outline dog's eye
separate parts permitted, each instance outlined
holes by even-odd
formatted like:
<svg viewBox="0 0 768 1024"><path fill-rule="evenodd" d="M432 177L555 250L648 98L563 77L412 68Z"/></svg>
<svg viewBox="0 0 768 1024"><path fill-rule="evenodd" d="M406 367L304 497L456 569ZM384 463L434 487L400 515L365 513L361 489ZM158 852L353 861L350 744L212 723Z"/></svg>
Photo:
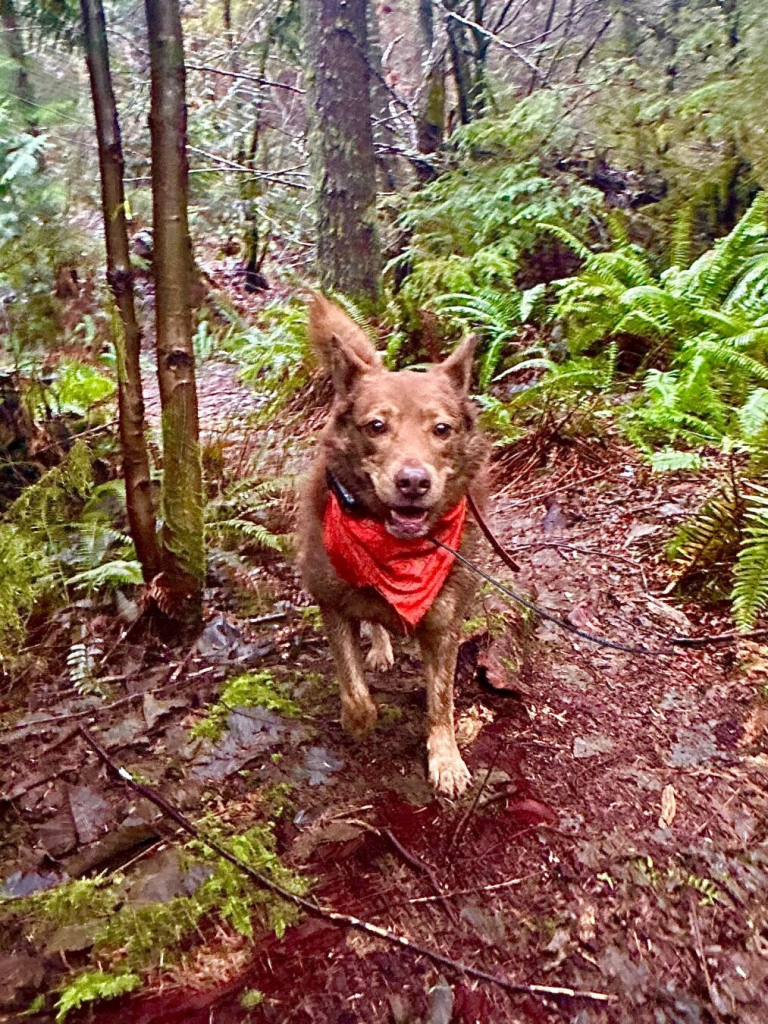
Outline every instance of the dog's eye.
<svg viewBox="0 0 768 1024"><path fill-rule="evenodd" d="M383 434L387 428L386 424L381 419L375 419L367 423L365 428L369 434L374 436Z"/></svg>
<svg viewBox="0 0 768 1024"><path fill-rule="evenodd" d="M443 438L448 437L452 431L451 425L446 423L437 423L433 429L433 433L437 436Z"/></svg>

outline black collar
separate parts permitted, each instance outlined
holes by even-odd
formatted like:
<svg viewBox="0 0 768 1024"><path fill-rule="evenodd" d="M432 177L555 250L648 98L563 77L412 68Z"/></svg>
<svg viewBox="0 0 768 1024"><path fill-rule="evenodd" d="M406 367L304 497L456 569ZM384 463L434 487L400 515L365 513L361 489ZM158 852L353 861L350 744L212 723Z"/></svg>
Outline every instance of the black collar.
<svg viewBox="0 0 768 1024"><path fill-rule="evenodd" d="M331 471L327 468L326 473L327 483L330 489L334 493L346 512L359 513L361 509L360 503Z"/></svg>

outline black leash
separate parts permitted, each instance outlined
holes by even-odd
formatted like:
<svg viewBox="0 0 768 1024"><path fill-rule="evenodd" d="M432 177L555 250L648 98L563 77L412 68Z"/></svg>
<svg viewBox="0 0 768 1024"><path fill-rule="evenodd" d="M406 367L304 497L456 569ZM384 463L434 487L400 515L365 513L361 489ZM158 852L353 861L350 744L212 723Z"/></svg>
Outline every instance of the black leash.
<svg viewBox="0 0 768 1024"><path fill-rule="evenodd" d="M536 615L581 638L599 646L624 653L658 656L671 656L675 654L675 650L653 649L641 645L635 646L607 640L584 631L574 626L566 620L540 607L507 586L476 565L456 550L434 538L430 538L434 544L449 552L463 564L508 597ZM684 646L687 638L669 637L669 643Z"/></svg>

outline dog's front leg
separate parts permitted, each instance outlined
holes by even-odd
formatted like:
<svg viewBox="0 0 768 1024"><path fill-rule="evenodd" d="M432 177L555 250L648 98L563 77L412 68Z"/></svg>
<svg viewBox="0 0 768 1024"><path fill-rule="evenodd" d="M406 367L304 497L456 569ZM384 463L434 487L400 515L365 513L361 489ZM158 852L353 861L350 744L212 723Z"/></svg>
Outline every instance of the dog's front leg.
<svg viewBox="0 0 768 1024"><path fill-rule="evenodd" d="M371 697L364 675L359 639L360 625L330 609L321 608L322 616L332 654L336 663L342 706L341 721L344 731L354 740L361 740L373 730L377 719L377 708Z"/></svg>
<svg viewBox="0 0 768 1024"><path fill-rule="evenodd" d="M455 737L453 715L453 683L458 650L458 638L449 630L434 630L422 629L418 634L426 676L428 729L427 742L428 766L430 782L438 792L449 797L459 796L466 788L470 780L470 774L459 752Z"/></svg>

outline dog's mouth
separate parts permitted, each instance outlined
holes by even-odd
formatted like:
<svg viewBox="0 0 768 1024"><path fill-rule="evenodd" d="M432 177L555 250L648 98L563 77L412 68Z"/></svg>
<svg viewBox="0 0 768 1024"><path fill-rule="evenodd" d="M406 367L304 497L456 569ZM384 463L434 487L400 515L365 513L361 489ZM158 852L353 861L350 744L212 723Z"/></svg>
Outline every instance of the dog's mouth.
<svg viewBox="0 0 768 1024"><path fill-rule="evenodd" d="M391 535L400 538L414 538L424 536L427 532L429 524L429 516L430 510L415 506L390 507L386 522L386 528Z"/></svg>

